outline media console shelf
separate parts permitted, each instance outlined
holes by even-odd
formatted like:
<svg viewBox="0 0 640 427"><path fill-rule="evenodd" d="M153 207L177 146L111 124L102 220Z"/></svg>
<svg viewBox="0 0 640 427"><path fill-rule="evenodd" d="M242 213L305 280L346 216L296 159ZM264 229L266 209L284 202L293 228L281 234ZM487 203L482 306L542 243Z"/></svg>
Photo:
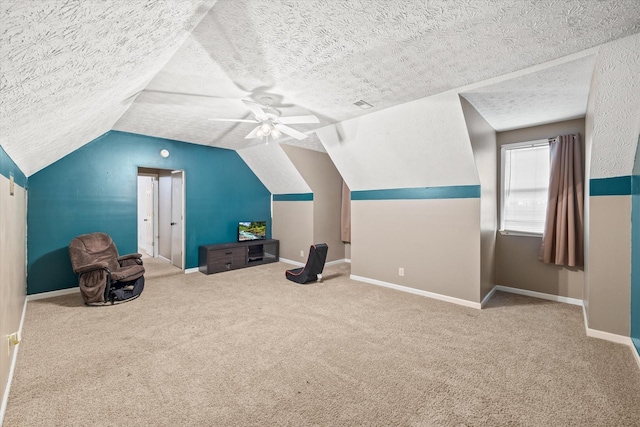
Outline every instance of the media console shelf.
<svg viewBox="0 0 640 427"><path fill-rule="evenodd" d="M208 245L199 246L199 271L205 274L209 274L242 268L279 261L279 240L268 239Z"/></svg>

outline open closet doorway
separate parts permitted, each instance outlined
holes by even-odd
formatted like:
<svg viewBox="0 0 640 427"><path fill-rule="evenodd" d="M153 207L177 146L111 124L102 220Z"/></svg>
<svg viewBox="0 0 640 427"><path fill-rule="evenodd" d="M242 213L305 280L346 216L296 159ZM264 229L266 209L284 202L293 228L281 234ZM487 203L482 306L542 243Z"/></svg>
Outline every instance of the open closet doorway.
<svg viewBox="0 0 640 427"><path fill-rule="evenodd" d="M158 169L138 167L138 250L145 257L154 258L154 263L164 263L184 270L184 171Z"/></svg>

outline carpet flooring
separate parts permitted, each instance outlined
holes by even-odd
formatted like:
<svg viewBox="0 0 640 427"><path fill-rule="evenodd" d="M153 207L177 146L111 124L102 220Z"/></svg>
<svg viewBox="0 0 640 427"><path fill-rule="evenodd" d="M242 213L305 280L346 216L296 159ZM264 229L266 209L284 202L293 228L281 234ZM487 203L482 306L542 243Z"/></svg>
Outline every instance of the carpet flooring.
<svg viewBox="0 0 640 427"><path fill-rule="evenodd" d="M5 427L24 426L640 426L640 373L629 347L585 336L582 311L576 306L497 292L482 311L350 280L348 263L325 268L324 282L301 286L283 278L287 264L276 263L207 276L200 273L148 278L142 297L124 304L105 307L84 307L79 294L29 302L4 423Z"/></svg>

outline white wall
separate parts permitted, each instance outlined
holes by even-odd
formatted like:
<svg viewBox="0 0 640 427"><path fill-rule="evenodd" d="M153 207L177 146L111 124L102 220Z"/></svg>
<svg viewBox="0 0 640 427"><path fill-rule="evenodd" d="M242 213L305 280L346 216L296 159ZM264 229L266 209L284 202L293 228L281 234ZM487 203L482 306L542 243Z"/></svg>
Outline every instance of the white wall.
<svg viewBox="0 0 640 427"><path fill-rule="evenodd" d="M312 191L300 173L278 143L272 141L267 144L260 142L253 146L243 149L237 151L240 156L272 194L290 194L311 193Z"/></svg>
<svg viewBox="0 0 640 427"><path fill-rule="evenodd" d="M403 104L319 129L317 134L351 191L379 189L466 185L479 185L479 180L458 94L454 92L446 92L434 96Z"/></svg>

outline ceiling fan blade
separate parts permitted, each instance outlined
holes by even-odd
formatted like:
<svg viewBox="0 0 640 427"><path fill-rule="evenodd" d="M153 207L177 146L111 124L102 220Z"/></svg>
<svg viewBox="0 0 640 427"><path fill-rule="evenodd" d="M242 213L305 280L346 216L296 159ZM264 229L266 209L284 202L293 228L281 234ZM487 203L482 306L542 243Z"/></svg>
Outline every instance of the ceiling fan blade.
<svg viewBox="0 0 640 427"><path fill-rule="evenodd" d="M162 90L150 89L143 89L141 92L167 95L185 97L198 97L203 98L226 99L232 99L232 98L214 95L199 93L175 92Z"/></svg>
<svg viewBox="0 0 640 427"><path fill-rule="evenodd" d="M243 100L243 103L247 106L259 121L267 120L268 118L264 111L262 109L260 105L252 101Z"/></svg>
<svg viewBox="0 0 640 427"><path fill-rule="evenodd" d="M315 123L319 123L319 118L314 115L307 115L303 116L297 116L279 117L278 122L284 124L298 124Z"/></svg>
<svg viewBox="0 0 640 427"><path fill-rule="evenodd" d="M211 118L207 120L213 121L232 122L238 122L255 123L259 123L257 120L253 119L234 119L216 118Z"/></svg>
<svg viewBox="0 0 640 427"><path fill-rule="evenodd" d="M249 139L256 138L259 136L257 135L260 128L260 126L258 126L252 130L246 137L245 135L245 139Z"/></svg>
<svg viewBox="0 0 640 427"><path fill-rule="evenodd" d="M288 135L299 140L305 139L308 135L305 134L285 125L279 123L275 123L274 127L283 133Z"/></svg>

